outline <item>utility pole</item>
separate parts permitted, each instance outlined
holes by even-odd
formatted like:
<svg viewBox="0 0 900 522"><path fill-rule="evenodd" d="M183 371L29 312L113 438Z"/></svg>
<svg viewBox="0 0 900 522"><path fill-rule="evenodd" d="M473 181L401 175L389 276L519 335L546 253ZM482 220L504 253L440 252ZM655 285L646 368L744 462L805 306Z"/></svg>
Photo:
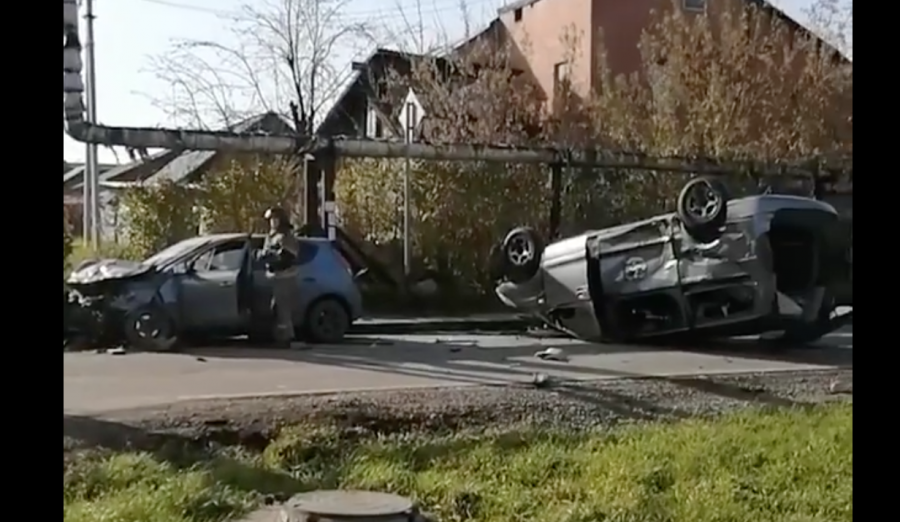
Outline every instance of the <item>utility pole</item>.
<svg viewBox="0 0 900 522"><path fill-rule="evenodd" d="M100 210L99 195L98 146L94 143L88 143L86 147L86 159L84 173L84 195L85 239L89 239L91 246L96 249L100 242ZM86 28L85 49L86 61L85 65L86 73L86 121L91 124L97 124L95 58L95 47L93 25L95 17L93 10L93 0L85 0L85 14Z"/></svg>

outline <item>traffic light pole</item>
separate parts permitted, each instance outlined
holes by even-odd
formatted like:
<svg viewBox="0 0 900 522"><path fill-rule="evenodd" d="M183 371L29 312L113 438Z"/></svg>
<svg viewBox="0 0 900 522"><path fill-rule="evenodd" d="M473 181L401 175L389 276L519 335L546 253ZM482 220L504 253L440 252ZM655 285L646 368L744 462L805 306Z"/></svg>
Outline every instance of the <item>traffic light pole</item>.
<svg viewBox="0 0 900 522"><path fill-rule="evenodd" d="M95 249L99 246L101 233L99 191L98 152L98 145L94 143L88 143L86 149L86 157L84 173L84 194L85 216L89 216L89 220L85 222L85 227L90 234L84 238L89 239L91 246ZM95 47L93 25L95 17L93 10L93 0L85 0L85 19L86 23L85 46L86 61L85 65L86 79L85 89L86 99L86 121L92 124L97 124L96 78L95 67Z"/></svg>

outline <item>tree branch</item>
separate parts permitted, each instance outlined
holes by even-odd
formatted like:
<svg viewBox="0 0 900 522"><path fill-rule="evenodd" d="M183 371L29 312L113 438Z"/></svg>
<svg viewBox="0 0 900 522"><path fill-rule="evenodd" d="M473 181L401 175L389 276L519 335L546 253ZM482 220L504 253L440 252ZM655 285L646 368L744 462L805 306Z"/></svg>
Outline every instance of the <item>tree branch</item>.
<svg viewBox="0 0 900 522"><path fill-rule="evenodd" d="M264 111L296 112L295 123L299 132L310 133L323 106L331 102L341 82L334 63L348 47L360 42L370 43L374 40L368 22L351 22L344 16L349 0L266 0L242 8L230 21L230 42L187 40L175 41L166 52L151 58L149 72L172 88L166 96L150 97L154 105L163 109L169 117L192 126L229 125L237 118Z"/></svg>

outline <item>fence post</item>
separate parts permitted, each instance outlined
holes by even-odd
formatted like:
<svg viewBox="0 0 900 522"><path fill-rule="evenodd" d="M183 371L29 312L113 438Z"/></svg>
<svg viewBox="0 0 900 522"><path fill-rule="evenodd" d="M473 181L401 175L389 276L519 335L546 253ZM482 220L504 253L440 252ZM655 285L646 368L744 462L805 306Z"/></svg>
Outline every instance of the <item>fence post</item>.
<svg viewBox="0 0 900 522"><path fill-rule="evenodd" d="M334 188L336 173L337 160L334 148L330 147L317 158L321 171L323 199L322 210L320 218L323 227L329 240L335 241L336 237L335 225L336 208Z"/></svg>
<svg viewBox="0 0 900 522"><path fill-rule="evenodd" d="M548 237L548 241L555 240L559 234L561 225L562 187L562 173L563 167L562 163L557 162L550 165L550 179L551 201L549 217Z"/></svg>
<svg viewBox="0 0 900 522"><path fill-rule="evenodd" d="M301 158L303 165L303 172L304 178L303 183L304 205L304 224L306 229L318 231L322 228L318 218L319 214L318 210L319 202L318 192L319 170L319 166L317 161L304 154Z"/></svg>
<svg viewBox="0 0 900 522"><path fill-rule="evenodd" d="M811 164L811 173L813 180L813 194L815 199L820 200L824 199L825 195L825 188L826 180L823 178L821 165L819 161L813 161Z"/></svg>
<svg viewBox="0 0 900 522"><path fill-rule="evenodd" d="M751 164L747 168L747 175L752 183L753 187L753 195L759 195L761 188L761 180L759 175L757 172L755 165Z"/></svg>

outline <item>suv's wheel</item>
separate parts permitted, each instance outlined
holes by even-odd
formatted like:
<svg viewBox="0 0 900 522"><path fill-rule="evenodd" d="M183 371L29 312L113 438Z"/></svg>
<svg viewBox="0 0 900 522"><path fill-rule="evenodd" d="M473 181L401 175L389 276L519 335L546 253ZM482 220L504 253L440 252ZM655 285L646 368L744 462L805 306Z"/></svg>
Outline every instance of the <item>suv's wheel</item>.
<svg viewBox="0 0 900 522"><path fill-rule="evenodd" d="M332 344L341 342L350 326L350 318L343 304L336 299L326 297L315 302L308 308L304 324L305 335L311 342Z"/></svg>
<svg viewBox="0 0 900 522"><path fill-rule="evenodd" d="M539 269L544 246L539 234L530 227L518 227L509 232L501 244L501 249L504 268L503 273L512 283L521 283L532 279Z"/></svg>
<svg viewBox="0 0 900 522"><path fill-rule="evenodd" d="M699 177L691 180L683 187L678 197L676 212L687 232L696 240L704 243L713 241L721 236L721 228L725 225L727 218L728 193L723 183L716 179L707 177Z"/></svg>

